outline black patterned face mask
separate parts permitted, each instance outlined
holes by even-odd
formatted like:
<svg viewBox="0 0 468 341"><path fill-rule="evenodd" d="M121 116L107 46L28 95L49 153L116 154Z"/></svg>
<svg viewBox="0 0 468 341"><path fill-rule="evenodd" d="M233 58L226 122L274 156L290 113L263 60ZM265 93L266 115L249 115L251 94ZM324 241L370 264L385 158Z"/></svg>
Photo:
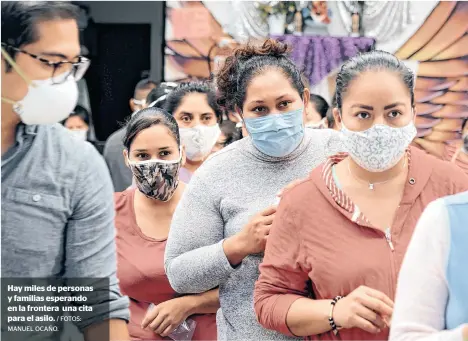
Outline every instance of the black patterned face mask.
<svg viewBox="0 0 468 341"><path fill-rule="evenodd" d="M160 160L150 160L138 162L128 161L132 172L135 178L138 189L147 197L165 202L171 199L179 183L179 172L181 165L181 157L177 160L172 161Z"/></svg>

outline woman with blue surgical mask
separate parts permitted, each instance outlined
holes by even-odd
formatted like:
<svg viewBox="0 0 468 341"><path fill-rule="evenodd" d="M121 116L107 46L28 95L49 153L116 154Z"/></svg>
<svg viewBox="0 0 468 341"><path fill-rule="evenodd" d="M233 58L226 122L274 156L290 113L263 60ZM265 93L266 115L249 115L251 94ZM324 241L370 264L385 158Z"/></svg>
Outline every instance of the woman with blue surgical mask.
<svg viewBox="0 0 468 341"><path fill-rule="evenodd" d="M331 130L304 129L303 112L308 105L309 93L301 81L301 74L293 61L288 58L288 46L273 40L266 40L262 46L247 45L239 48L228 58L217 76L216 83L220 102L227 110L237 112L242 118L250 135L231 144L210 157L196 172L175 212L169 235L165 258L165 268L172 287L179 293L197 293L219 286L221 307L218 313L218 340L283 340L288 338L278 333L266 330L257 322L253 308L253 286L258 277L258 268L276 211L277 193L291 181L304 177L316 166L324 161L327 155L340 151L339 133Z"/></svg>
<svg viewBox="0 0 468 341"><path fill-rule="evenodd" d="M173 115L179 126L181 142L185 149L187 160L186 165L181 170L180 179L185 183L189 183L193 174L202 164L210 154L218 139L221 134L219 124L222 118L222 112L216 101L215 91L208 83L194 82L190 82L181 84L166 96L164 108Z"/></svg>
<svg viewBox="0 0 468 341"><path fill-rule="evenodd" d="M417 133L415 124L414 74L393 55L378 50L352 58L344 64L337 76L335 119L341 130L344 147L347 152L333 156L326 162L312 171L308 178L290 189L282 197L269 238L254 295L256 315L263 326L290 336L294 335L316 340L388 340L398 273L416 224L425 207L432 201L440 197L468 190L468 177L456 166L428 155L410 145Z"/></svg>

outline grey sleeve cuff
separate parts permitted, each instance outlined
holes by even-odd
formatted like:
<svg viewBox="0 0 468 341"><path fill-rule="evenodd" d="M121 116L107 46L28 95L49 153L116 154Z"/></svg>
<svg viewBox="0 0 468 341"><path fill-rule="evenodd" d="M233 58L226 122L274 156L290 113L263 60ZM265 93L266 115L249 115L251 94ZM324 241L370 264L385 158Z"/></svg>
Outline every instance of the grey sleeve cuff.
<svg viewBox="0 0 468 341"><path fill-rule="evenodd" d="M129 304L129 300L127 296L122 296L118 291L110 290L109 300L90 303L91 302L85 302L92 308L92 312L80 312L73 314L80 317L82 321L76 321L76 326L83 332L87 328L92 325L98 324L104 321L112 319L121 319L128 322L130 319Z"/></svg>
<svg viewBox="0 0 468 341"><path fill-rule="evenodd" d="M237 266L238 267L233 267L230 263L224 251L223 244L225 240L224 238L222 241L217 244L219 247L219 254L220 252L219 258L221 261L226 271L229 272L229 275L234 272L238 270L242 267L242 263Z"/></svg>
<svg viewBox="0 0 468 341"><path fill-rule="evenodd" d="M172 259L167 259L166 266L166 271L172 288L177 292L183 294L193 294L205 292L219 286L222 282L226 281L233 272L237 271L241 267L233 268L229 262L226 256L222 245L224 240L215 244L196 249L180 255Z"/></svg>

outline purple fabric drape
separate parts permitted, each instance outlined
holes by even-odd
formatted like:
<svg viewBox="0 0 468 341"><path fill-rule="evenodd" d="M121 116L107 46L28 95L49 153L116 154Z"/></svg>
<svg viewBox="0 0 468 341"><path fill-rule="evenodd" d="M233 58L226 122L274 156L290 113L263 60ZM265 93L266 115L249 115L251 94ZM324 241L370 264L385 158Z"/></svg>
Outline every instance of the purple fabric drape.
<svg viewBox="0 0 468 341"><path fill-rule="evenodd" d="M296 62L299 67L302 67L305 75L308 79L311 86L318 84L323 79L331 72L337 68L345 61L361 52L367 52L374 49L375 39L366 37L341 37L319 36L305 36L285 35L271 37L277 40L286 43L292 47L291 58Z"/></svg>

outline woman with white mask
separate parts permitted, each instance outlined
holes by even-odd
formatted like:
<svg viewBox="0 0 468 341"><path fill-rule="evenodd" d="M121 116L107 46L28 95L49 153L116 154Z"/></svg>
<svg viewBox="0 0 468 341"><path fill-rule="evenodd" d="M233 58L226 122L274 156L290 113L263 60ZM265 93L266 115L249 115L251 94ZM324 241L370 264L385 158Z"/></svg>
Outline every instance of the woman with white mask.
<svg viewBox="0 0 468 341"><path fill-rule="evenodd" d="M193 173L197 170L210 154L221 133L219 125L222 118L222 112L216 101L216 97L214 89L207 83L195 82L190 82L181 84L166 96L164 109L173 115L179 126L181 142L185 149L187 160L185 167L181 168L180 180L185 183L189 183Z"/></svg>
<svg viewBox="0 0 468 341"><path fill-rule="evenodd" d="M309 93L301 81L301 73L292 60L288 58L288 46L268 39L262 46L242 46L231 56L227 58L216 79L219 100L228 111L235 111L241 115L249 136L233 143L211 156L197 171L187 188L175 212L170 231L165 256L165 268L172 287L180 293L198 293L219 286L221 309L217 312L218 340L283 340L289 337L265 329L257 322L253 308L253 290L266 241L276 212L277 193L291 181L304 177L316 166L325 161L327 154L340 151L339 134L332 130L304 129L303 111L308 109Z"/></svg>
<svg viewBox="0 0 468 341"><path fill-rule="evenodd" d="M63 123L63 124L69 131L73 136L85 142L88 138L88 135L90 123L89 113L83 106L77 105L73 111L69 116Z"/></svg>
<svg viewBox="0 0 468 341"><path fill-rule="evenodd" d="M268 241L259 279L255 287L255 310L260 323L267 328L289 335L294 335L316 340L388 340L397 276L407 247L418 219L427 205L437 198L468 190L468 177L456 166L428 155L409 145L417 134L415 125L414 74L393 55L380 51L374 51L351 59L343 65L337 77L335 119L341 130L344 146L348 153L335 155L321 166L313 170L307 179L288 190L282 197Z"/></svg>

